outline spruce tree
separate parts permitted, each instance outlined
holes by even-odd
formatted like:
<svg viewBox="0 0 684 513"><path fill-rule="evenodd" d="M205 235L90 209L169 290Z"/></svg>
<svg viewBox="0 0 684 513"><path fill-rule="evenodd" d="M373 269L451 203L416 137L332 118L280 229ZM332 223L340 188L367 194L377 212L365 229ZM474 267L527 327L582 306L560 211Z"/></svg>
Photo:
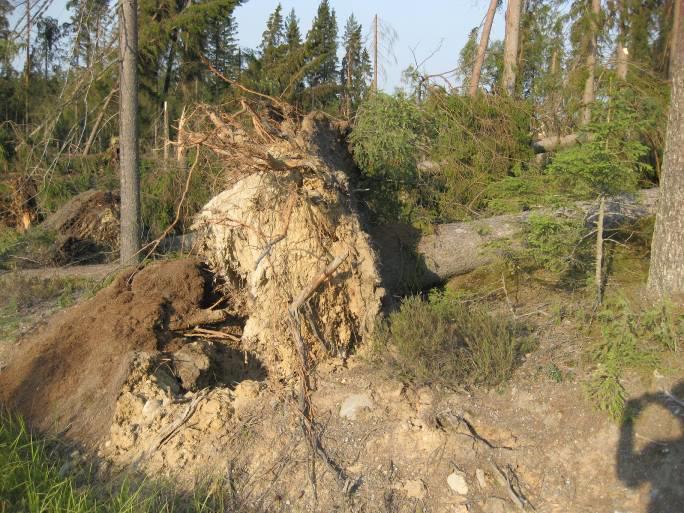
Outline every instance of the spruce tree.
<svg viewBox="0 0 684 513"><path fill-rule="evenodd" d="M322 0L319 6L311 28L307 35L306 45L309 64L309 70L307 74L307 80L311 89L312 107L321 106L329 106L336 99L337 69L337 49L338 45L337 38L337 25L335 12L330 6L328 0Z"/></svg>
<svg viewBox="0 0 684 513"><path fill-rule="evenodd" d="M342 107L346 116L351 116L367 92L371 69L369 53L363 46L361 26L352 14L347 21L343 38L344 52L341 67L340 78L343 97L343 103Z"/></svg>
<svg viewBox="0 0 684 513"><path fill-rule="evenodd" d="M237 79L239 74L239 50L237 42L237 22L232 12L227 15L227 16L214 20L209 30L206 52L208 59L217 70L228 78ZM214 81L216 86L226 83L216 78Z"/></svg>
<svg viewBox="0 0 684 513"><path fill-rule="evenodd" d="M299 48L302 44L302 39L298 20L294 9L292 9L285 21L285 42L288 53L290 53Z"/></svg>
<svg viewBox="0 0 684 513"><path fill-rule="evenodd" d="M266 30L262 33L262 41L260 48L262 54L262 58L265 67L269 67L275 63L281 52L283 43L285 42L285 30L281 4L279 3L274 11L269 17Z"/></svg>
<svg viewBox="0 0 684 513"><path fill-rule="evenodd" d="M41 16L38 20L36 24L37 33L35 46L42 62L44 78L46 80L48 79L50 68L57 58L59 40L62 38L62 31L57 19L50 17Z"/></svg>
<svg viewBox="0 0 684 513"><path fill-rule="evenodd" d="M11 63L14 53L16 49L13 43L9 20L9 16L13 11L14 9L11 3L7 0L0 0L0 64L2 71L2 76L6 78L10 75L12 70Z"/></svg>

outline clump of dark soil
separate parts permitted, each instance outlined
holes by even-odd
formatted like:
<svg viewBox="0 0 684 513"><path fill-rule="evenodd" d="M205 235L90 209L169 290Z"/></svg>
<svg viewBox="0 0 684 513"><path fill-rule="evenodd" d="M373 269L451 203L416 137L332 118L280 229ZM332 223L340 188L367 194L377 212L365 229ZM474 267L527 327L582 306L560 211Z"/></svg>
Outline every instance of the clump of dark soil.
<svg viewBox="0 0 684 513"><path fill-rule="evenodd" d="M72 198L42 223L41 228L56 233L56 240L53 249L52 260L55 265L64 265L75 262L82 263L99 263L108 261L118 253L120 225L120 198L118 192L89 190Z"/></svg>
<svg viewBox="0 0 684 513"><path fill-rule="evenodd" d="M211 276L196 260L186 259L151 265L138 272L123 274L111 285L89 300L59 314L47 326L30 338L22 341L14 359L0 374L0 402L24 415L33 427L44 431L64 433L66 437L87 444L94 443L109 431L118 397L129 373L132 360L136 352L153 352L163 350L166 344L179 337L170 328L179 330L216 301L211 292Z"/></svg>

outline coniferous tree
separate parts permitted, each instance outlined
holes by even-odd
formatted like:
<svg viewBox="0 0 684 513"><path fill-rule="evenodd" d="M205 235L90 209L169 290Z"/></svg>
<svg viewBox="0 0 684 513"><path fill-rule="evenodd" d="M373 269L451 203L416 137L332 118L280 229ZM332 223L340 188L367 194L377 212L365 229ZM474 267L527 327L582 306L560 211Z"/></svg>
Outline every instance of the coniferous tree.
<svg viewBox="0 0 684 513"><path fill-rule="evenodd" d="M57 19L50 17L40 17L36 24L37 34L35 47L42 63L44 78L47 81L51 65L54 65L58 55L58 49L59 42L62 36L62 30Z"/></svg>
<svg viewBox="0 0 684 513"><path fill-rule="evenodd" d="M350 117L366 94L368 89L368 82L371 75L371 67L369 54L363 46L361 26L352 14L347 21L343 38L344 54L342 59L340 76L342 88L343 102L343 108L346 116Z"/></svg>
<svg viewBox="0 0 684 513"><path fill-rule="evenodd" d="M109 0L69 0L66 5L72 13L69 27L74 37L72 61L75 66L90 67L95 62L93 58L102 46L108 27L111 22L109 10Z"/></svg>
<svg viewBox="0 0 684 513"><path fill-rule="evenodd" d="M239 78L239 49L237 41L237 22L232 12L228 16L214 20L214 21L208 32L206 53L208 59L217 70L228 78L235 79ZM215 88L226 83L214 76L214 82Z"/></svg>
<svg viewBox="0 0 684 513"><path fill-rule="evenodd" d="M302 44L302 39L299 26L299 22L294 9L292 9L285 21L285 42L288 54L290 54L300 48Z"/></svg>
<svg viewBox="0 0 684 513"><path fill-rule="evenodd" d="M676 35L677 40L676 53L673 57L674 66L673 70L672 89L667 130L667 139L665 145L663 171L661 181L661 190L652 243L651 258L648 285L655 293L663 297L674 296L684 300L684 174L682 170L684 166L684 26L680 18Z"/></svg>
<svg viewBox="0 0 684 513"><path fill-rule="evenodd" d="M282 59L286 51L285 44L285 31L284 20L282 14L282 7L280 2L268 19L266 29L262 34L260 66L262 90L270 94L277 94L281 91L282 85L280 78L279 68L282 64Z"/></svg>
<svg viewBox="0 0 684 513"><path fill-rule="evenodd" d="M0 0L0 66L2 66L2 77L8 78L12 70L11 63L16 48L12 41L9 19L9 15L13 12L14 9L11 3L7 0Z"/></svg>
<svg viewBox="0 0 684 513"><path fill-rule="evenodd" d="M310 88L310 92L312 99L312 106L326 106L333 102L336 96L338 70L337 47L338 47L337 36L338 30L335 12L330 6L328 0L322 0L319 6L311 28L307 35L306 45L307 49L307 57L310 67L306 77Z"/></svg>
<svg viewBox="0 0 684 513"><path fill-rule="evenodd" d="M299 21L293 8L285 20L285 29L284 56L281 68L281 79L284 86L283 91L288 100L299 105L304 91L304 74L306 70L306 49L303 44L299 23Z"/></svg>

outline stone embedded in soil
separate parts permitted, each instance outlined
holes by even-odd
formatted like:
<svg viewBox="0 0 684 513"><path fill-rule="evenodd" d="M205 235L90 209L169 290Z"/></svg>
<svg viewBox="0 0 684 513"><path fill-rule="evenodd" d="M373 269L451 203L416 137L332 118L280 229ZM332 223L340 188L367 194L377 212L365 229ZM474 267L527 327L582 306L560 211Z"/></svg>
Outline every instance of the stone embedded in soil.
<svg viewBox="0 0 684 513"><path fill-rule="evenodd" d="M476 478L480 487L480 488L484 490L486 486L486 479L484 471L480 468L476 468Z"/></svg>
<svg viewBox="0 0 684 513"><path fill-rule="evenodd" d="M368 393L364 393L360 394L353 394L347 397L342 404L340 410L340 416L352 420L356 420L358 413L365 410L369 410L373 408L374 404Z"/></svg>
<svg viewBox="0 0 684 513"><path fill-rule="evenodd" d="M174 354L174 365L178 376L184 389L189 390L196 390L209 383L204 383L209 376L208 375L212 366L212 360L211 356L213 349L209 342L201 341L189 343Z"/></svg>
<svg viewBox="0 0 684 513"><path fill-rule="evenodd" d="M423 499L426 495L427 490L425 483L421 480L410 480L405 482L402 488L407 497L412 498L419 499Z"/></svg>
<svg viewBox="0 0 684 513"><path fill-rule="evenodd" d="M159 413L162 407L163 403L160 399L148 399L142 409L142 414L143 418L147 420L151 420L155 418Z"/></svg>
<svg viewBox="0 0 684 513"><path fill-rule="evenodd" d="M450 488L456 493L460 495L467 495L469 490L465 478L460 472L454 472L447 477L447 483Z"/></svg>
<svg viewBox="0 0 684 513"><path fill-rule="evenodd" d="M484 502L482 506L482 511L485 513L507 513L512 510L508 508L508 503L503 499L496 497L488 497Z"/></svg>

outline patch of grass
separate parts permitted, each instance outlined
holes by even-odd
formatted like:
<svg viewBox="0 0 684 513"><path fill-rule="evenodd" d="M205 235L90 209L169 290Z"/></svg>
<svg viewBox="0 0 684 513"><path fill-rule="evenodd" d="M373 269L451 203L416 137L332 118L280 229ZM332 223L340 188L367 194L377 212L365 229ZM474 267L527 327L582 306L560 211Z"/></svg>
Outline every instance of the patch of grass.
<svg viewBox="0 0 684 513"><path fill-rule="evenodd" d="M31 309L39 306L64 308L73 304L77 298L95 288L97 284L91 280L76 278L55 278L47 279L35 277L25 277L10 274L0 278L0 284L3 288L3 294L0 300L0 339L8 340L15 336L23 319L30 313Z"/></svg>
<svg viewBox="0 0 684 513"><path fill-rule="evenodd" d="M62 455L59 445L37 438L31 434L21 420L6 413L0 412L0 510L4 513L187 513L239 512L247 510L238 505L229 492L220 490L217 486L199 489L196 493L187 495L176 493L166 485L147 482L136 484L129 480L117 485L97 483L88 471L74 474L65 471L67 459Z"/></svg>
<svg viewBox="0 0 684 513"><path fill-rule="evenodd" d="M495 386L508 379L516 365L521 354L529 350L529 344L521 329L506 318L492 314L477 306L467 305L445 293L433 293L427 301L417 296L407 298L398 311L394 312L378 329L374 354L404 376L419 382L435 382Z"/></svg>
<svg viewBox="0 0 684 513"><path fill-rule="evenodd" d="M0 269L10 269L26 267L34 267L48 264L52 258L53 248L56 234L38 227L21 234L11 228L3 228L0 232Z"/></svg>
<svg viewBox="0 0 684 513"><path fill-rule="evenodd" d="M607 298L603 309L598 316L601 332L599 340L588 351L588 357L594 368L593 372L586 385L588 395L598 409L605 412L613 419L620 420L624 416L626 394L622 380L627 372L650 371L658 367L663 353L678 351L680 342L684 339L684 311L667 302L641 309L636 309L623 298Z"/></svg>

